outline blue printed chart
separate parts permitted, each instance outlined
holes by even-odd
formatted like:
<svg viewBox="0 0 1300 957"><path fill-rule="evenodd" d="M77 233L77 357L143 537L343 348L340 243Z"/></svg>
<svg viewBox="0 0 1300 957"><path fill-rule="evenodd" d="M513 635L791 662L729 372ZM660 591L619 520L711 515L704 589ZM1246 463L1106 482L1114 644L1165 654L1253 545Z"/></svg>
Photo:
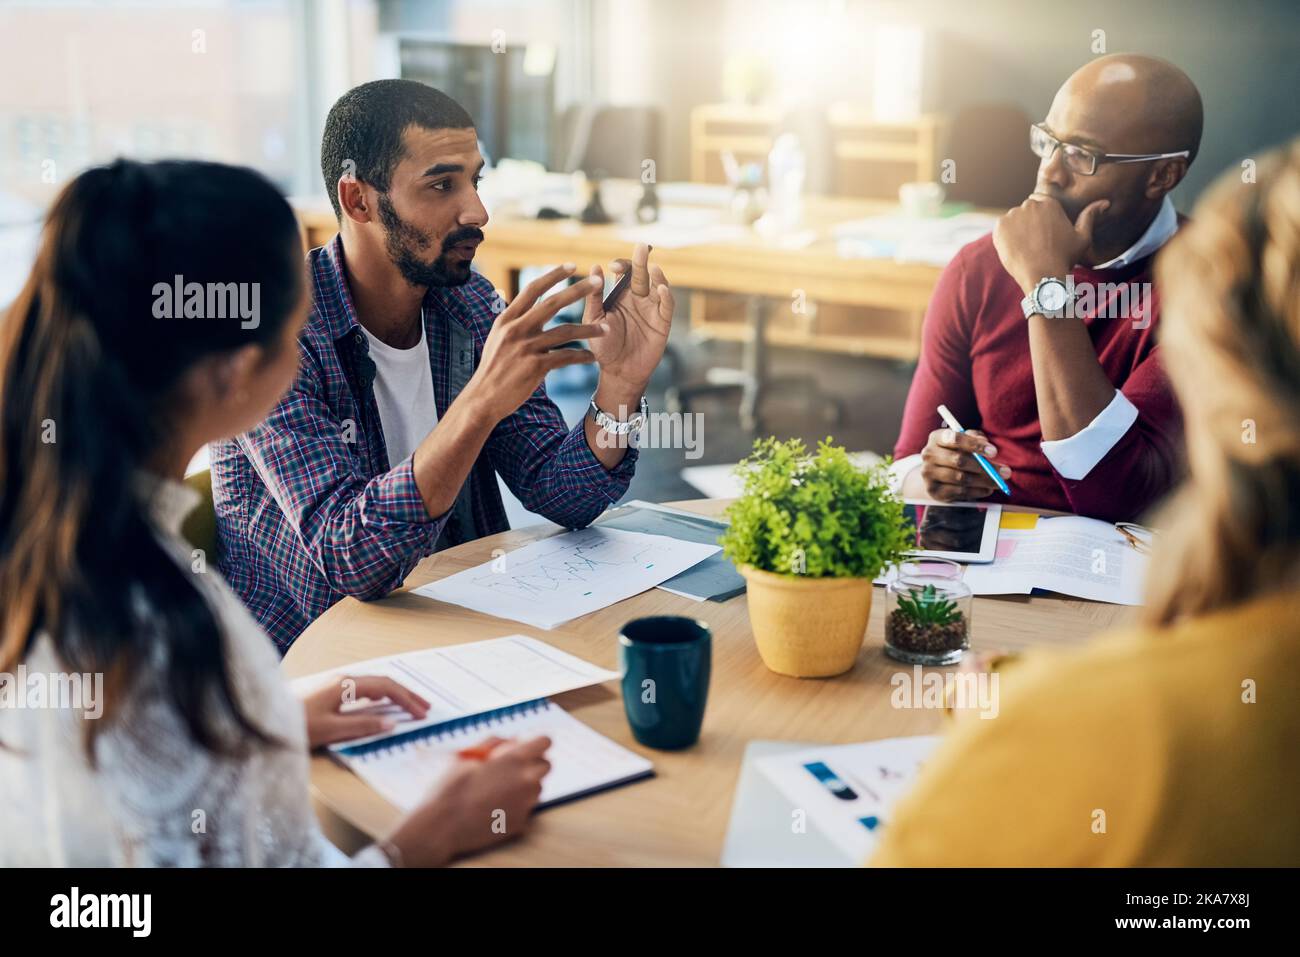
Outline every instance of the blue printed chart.
<svg viewBox="0 0 1300 957"><path fill-rule="evenodd" d="M414 589L415 594L549 630L565 622L613 604L661 584L719 551L718 546L660 536L600 527L595 527L561 534L501 555L489 562Z"/></svg>

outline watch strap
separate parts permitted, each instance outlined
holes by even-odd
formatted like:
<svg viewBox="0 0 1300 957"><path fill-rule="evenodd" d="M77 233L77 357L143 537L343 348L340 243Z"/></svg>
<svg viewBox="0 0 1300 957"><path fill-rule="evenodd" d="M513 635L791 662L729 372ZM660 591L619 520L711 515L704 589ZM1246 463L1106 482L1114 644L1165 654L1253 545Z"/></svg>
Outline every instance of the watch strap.
<svg viewBox="0 0 1300 957"><path fill-rule="evenodd" d="M648 402L644 394L640 401L639 409L627 420L619 420L598 407L593 397L590 403L589 412L598 426L605 431L617 435L626 435L639 431L646 419L648 412Z"/></svg>

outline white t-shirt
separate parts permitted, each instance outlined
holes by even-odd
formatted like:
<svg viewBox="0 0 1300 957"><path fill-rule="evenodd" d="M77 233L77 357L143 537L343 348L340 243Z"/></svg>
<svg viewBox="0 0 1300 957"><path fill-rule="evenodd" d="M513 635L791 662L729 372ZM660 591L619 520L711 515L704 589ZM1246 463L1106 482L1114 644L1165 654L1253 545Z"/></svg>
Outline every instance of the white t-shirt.
<svg viewBox="0 0 1300 957"><path fill-rule="evenodd" d="M394 467L411 454L435 426L438 418L424 324L421 320L421 338L413 348L397 349L384 343L366 330L370 356L377 368L374 389L385 439L390 467Z"/></svg>

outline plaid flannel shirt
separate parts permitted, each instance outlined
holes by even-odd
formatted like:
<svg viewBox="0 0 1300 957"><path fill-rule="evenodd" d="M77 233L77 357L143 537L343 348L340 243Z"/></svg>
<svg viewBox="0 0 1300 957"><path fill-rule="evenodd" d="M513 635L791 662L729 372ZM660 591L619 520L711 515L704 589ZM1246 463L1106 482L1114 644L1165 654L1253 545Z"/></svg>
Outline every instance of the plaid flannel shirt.
<svg viewBox="0 0 1300 957"><path fill-rule="evenodd" d="M626 493L638 454L631 448L616 468L607 471L588 446L582 423L570 431L542 385L520 409L496 425L449 513L429 518L413 476L412 457L390 464L373 388L374 368L346 281L341 238L335 241L308 254L315 306L299 340L300 364L295 383L265 421L247 433L211 446L212 478L220 545L219 568L283 653L310 622L345 595L374 600L399 587L418 561L440 548L509 528L495 473L528 508L565 527L584 527ZM489 281L475 272L466 285L429 289L424 302L424 322L438 410L445 413L476 366L496 314L497 294Z"/></svg>

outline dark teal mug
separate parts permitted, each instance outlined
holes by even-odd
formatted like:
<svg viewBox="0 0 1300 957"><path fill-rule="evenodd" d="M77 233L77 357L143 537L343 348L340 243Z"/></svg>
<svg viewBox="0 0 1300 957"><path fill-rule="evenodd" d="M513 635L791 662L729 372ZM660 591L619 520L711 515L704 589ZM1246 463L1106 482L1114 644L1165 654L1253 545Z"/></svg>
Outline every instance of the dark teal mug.
<svg viewBox="0 0 1300 957"><path fill-rule="evenodd" d="M619 658L625 711L635 739L645 746L667 750L687 748L698 740L705 710L711 673L711 632L707 625L695 619L673 616L638 618L625 625L619 635Z"/></svg>

